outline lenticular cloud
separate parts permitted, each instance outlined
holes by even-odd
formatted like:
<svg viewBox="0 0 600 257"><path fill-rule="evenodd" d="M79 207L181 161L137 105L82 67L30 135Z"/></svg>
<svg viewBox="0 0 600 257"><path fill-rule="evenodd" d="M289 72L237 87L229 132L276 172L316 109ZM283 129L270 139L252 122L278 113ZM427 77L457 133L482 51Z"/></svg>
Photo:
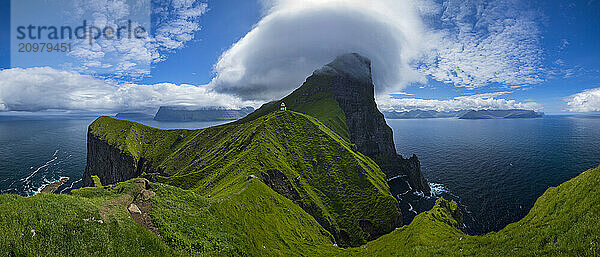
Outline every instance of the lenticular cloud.
<svg viewBox="0 0 600 257"><path fill-rule="evenodd" d="M226 51L215 66L216 77L211 84L218 91L234 94L242 98L264 100L281 97L300 85L311 72L342 54L355 52L372 59L373 77L378 95L400 90L412 82L425 83L428 78L459 87L478 88L492 84L515 85L519 86L536 84L542 81L540 38L536 12L517 0L484 2L473 0L445 1L413 0L263 0L265 15L248 34Z"/></svg>
<svg viewBox="0 0 600 257"><path fill-rule="evenodd" d="M270 99L283 96L301 84L312 71L331 61L337 56L346 53L355 52L372 59L374 82L378 91L382 92L399 89L408 82L425 80L422 76L410 67L410 63L424 51L423 42L424 30L416 7L409 1L404 0L374 1L350 0L275 0L265 2L266 16L244 37L223 54L215 67L216 76L211 85L220 92L231 93L246 99Z"/></svg>

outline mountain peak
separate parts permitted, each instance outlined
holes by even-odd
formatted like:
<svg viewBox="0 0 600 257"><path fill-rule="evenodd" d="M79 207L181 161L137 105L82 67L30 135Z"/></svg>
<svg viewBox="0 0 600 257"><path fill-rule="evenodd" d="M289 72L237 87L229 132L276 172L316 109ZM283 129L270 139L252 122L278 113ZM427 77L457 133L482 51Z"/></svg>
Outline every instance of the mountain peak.
<svg viewBox="0 0 600 257"><path fill-rule="evenodd" d="M330 74L342 74L355 79L366 82L371 83L372 79L371 75L371 60L357 53L350 53L339 56L333 61L322 68L316 71L315 70L315 75Z"/></svg>

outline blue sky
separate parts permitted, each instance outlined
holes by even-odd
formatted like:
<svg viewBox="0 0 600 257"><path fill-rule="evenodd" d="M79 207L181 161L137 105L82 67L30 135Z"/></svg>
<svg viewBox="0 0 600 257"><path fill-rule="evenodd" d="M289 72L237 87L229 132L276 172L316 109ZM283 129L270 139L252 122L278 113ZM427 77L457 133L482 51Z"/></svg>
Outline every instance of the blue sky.
<svg viewBox="0 0 600 257"><path fill-rule="evenodd" d="M284 95L299 85L310 72L343 51L357 51L374 60L374 74L381 108L404 110L419 108L445 110L461 108L531 108L550 113L600 111L600 0L562 1L457 1L451 0L421 1L396 1L382 0L372 6L363 6L360 1L332 1L323 5L314 0L297 1L221 0L190 3L189 10L205 3L207 8L199 15L161 24L172 29L183 20L189 23L182 30L193 38L168 34L179 44L175 46L164 43L152 46L149 50L158 53L159 58L152 58L150 74L107 78L103 76L86 77L90 70L68 70L64 65L42 69L27 67L10 67L10 1L2 0L0 6L0 69L0 77L6 81L0 84L0 109L22 111L56 110L111 111L152 108L162 104L209 105L255 105ZM98 98L110 99L109 104L101 106L83 96L60 97L58 90L56 103L28 108L27 104L36 105L35 91L53 91L52 86L36 86L43 81L11 81L22 74L29 74L33 77L52 77L59 88L66 75L71 86L73 78L71 72L82 75L81 83L98 85L91 92L100 92ZM26 87L32 96L16 95L14 87ZM347 43L353 34L357 35L355 43ZM373 35L373 39L362 37L361 33ZM71 99L79 99L79 103L71 103Z"/></svg>

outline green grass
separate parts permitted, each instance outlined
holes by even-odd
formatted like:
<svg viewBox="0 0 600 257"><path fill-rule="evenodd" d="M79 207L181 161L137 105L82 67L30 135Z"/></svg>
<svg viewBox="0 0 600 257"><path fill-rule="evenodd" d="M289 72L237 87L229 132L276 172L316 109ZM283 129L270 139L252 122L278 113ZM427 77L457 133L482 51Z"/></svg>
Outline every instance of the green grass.
<svg viewBox="0 0 600 257"><path fill-rule="evenodd" d="M150 183L149 188L157 193L152 200L153 206L150 214L162 237L132 222L125 207L144 186L139 183L129 181L110 186L76 189L72 195L55 195L42 193L28 198L12 195L0 195L0 256L598 256L600 237L600 167L585 172L557 187L548 189L537 201L527 217L499 231L481 236L468 236L460 230L461 219L457 204L439 198L432 210L417 215L412 223L359 247L345 249L333 246L330 234L309 215L289 200L276 193L257 179L251 179L239 184L229 196L207 198L191 190L186 190L159 183Z"/></svg>
<svg viewBox="0 0 600 257"><path fill-rule="evenodd" d="M281 100L268 103L264 105L254 112L236 122L237 123L243 123L251 121L279 110L281 102L284 102L289 110L302 113L316 118L330 129L339 135L345 140L349 141L349 132L347 127L345 114L340 107L338 103L334 98L334 94L330 86L334 77L326 75L319 75L321 76L310 77L303 85Z"/></svg>
<svg viewBox="0 0 600 257"><path fill-rule="evenodd" d="M96 187L102 187L102 184L99 177L94 175L92 176L91 177L95 188Z"/></svg>
<svg viewBox="0 0 600 257"><path fill-rule="evenodd" d="M125 208L125 204L115 205L111 204L111 200L120 199L129 200L128 192L136 186L132 183L122 183L110 189L99 188L91 190L75 192L71 195L59 195L42 193L28 198L12 195L0 195L0 248L0 256L151 256L164 256L176 254L171 248L153 233L133 222ZM102 223L96 222L102 219Z"/></svg>
<svg viewBox="0 0 600 257"><path fill-rule="evenodd" d="M281 196L256 179L252 179L240 185L237 192L229 196L221 198L205 198L193 192L162 184L152 184L152 189L157 191L157 196L152 200L154 204L151 215L164 240L175 249L193 255L244 256L292 256L301 253L314 255L318 253L318 249L332 245L332 236L317 223L315 219L289 200Z"/></svg>
<svg viewBox="0 0 600 257"><path fill-rule="evenodd" d="M196 131L194 130L163 130L154 128L137 123L128 121L115 119L110 117L103 116L95 120L89 127L90 132L100 139L117 148L130 154L135 160L139 160L140 157L144 157L150 160L160 160L169 155L179 147L190 140Z"/></svg>
<svg viewBox="0 0 600 257"><path fill-rule="evenodd" d="M335 236L339 244L354 246L366 243L367 239L377 237L364 233L358 222L370 222L379 233L391 231L400 216L395 200L390 194L384 175L376 164L366 156L352 150L349 142L312 117L292 111L278 111L247 122L230 124L194 131L176 131L158 130L130 122L103 117L92 124L92 132L133 156L153 161L158 173L145 175L153 180L186 189L190 189L205 197L211 196L218 197L230 195L251 175L261 177L263 173L274 169L284 173L299 198L295 200L315 217L318 222ZM124 133L130 136L118 136L113 133ZM160 148L167 146L170 153ZM186 134L181 137L174 137L178 134ZM168 142L178 138L178 142Z"/></svg>

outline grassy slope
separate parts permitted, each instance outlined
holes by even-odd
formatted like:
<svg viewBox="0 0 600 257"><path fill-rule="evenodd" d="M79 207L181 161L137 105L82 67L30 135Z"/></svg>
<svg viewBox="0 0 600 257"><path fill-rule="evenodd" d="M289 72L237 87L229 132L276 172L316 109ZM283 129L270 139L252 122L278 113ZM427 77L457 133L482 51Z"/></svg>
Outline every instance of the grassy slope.
<svg viewBox="0 0 600 257"><path fill-rule="evenodd" d="M0 237L0 256L139 256L172 255L176 253L172 250L152 232L134 223L125 208L126 203L132 199L128 192L135 190L136 185L132 183L121 183L111 190L97 189L74 191L72 195L58 195L42 193L32 197L26 198L15 195L0 195ZM96 221L88 220L92 218L96 220L104 220L102 224Z"/></svg>
<svg viewBox="0 0 600 257"><path fill-rule="evenodd" d="M289 256L303 250L313 256L321 248L332 246L331 235L326 231L309 215L290 201L274 192L260 181L254 179L241 184L238 192L225 198L205 198L191 191L152 182L149 187L158 194L152 198L153 206L150 214L156 226L160 231L161 237L134 223L125 208L144 186L131 180L112 186L80 189L73 191L73 195L40 194L27 198L14 195L0 195L0 228L3 232L0 238L0 256L187 256L192 255L215 256Z"/></svg>
<svg viewBox="0 0 600 257"><path fill-rule="evenodd" d="M358 225L361 220L370 221L377 229L391 231L393 223L400 217L394 199L389 193L384 175L375 163L360 153L352 151L350 143L312 117L291 111L272 113L247 122L230 124L196 131L179 130L169 131L154 129L132 122L103 117L92 123L92 133L136 157L151 160L162 173L152 175L154 180L187 189L192 189L204 196L223 197L234 193L238 185L244 182L249 175L259 176L268 170L276 169L284 173L301 198L299 203L316 211L310 212L328 230L335 233L348 235L347 244L358 245L366 242L367 236Z"/></svg>
<svg viewBox="0 0 600 257"><path fill-rule="evenodd" d="M322 249L330 248L333 243L331 235L318 224L315 219L289 200L281 196L256 179L252 179L240 185L237 192L229 196L221 198L205 198L192 191L181 189L163 184L152 184L152 189L158 193L152 200L154 204L151 214L155 224L166 242L177 250L194 255L263 256L288 256L300 254L316 255Z"/></svg>
<svg viewBox="0 0 600 257"><path fill-rule="evenodd" d="M346 124L346 116L335 99L331 90L327 85L331 85L333 77L322 74L318 76L309 77L303 85L281 100L268 103L249 115L236 122L237 123L244 123L266 115L275 111L279 110L281 102L286 103L287 109L306 114L310 116L315 117L333 131L339 135L345 140L349 141L349 135L348 128Z"/></svg>

